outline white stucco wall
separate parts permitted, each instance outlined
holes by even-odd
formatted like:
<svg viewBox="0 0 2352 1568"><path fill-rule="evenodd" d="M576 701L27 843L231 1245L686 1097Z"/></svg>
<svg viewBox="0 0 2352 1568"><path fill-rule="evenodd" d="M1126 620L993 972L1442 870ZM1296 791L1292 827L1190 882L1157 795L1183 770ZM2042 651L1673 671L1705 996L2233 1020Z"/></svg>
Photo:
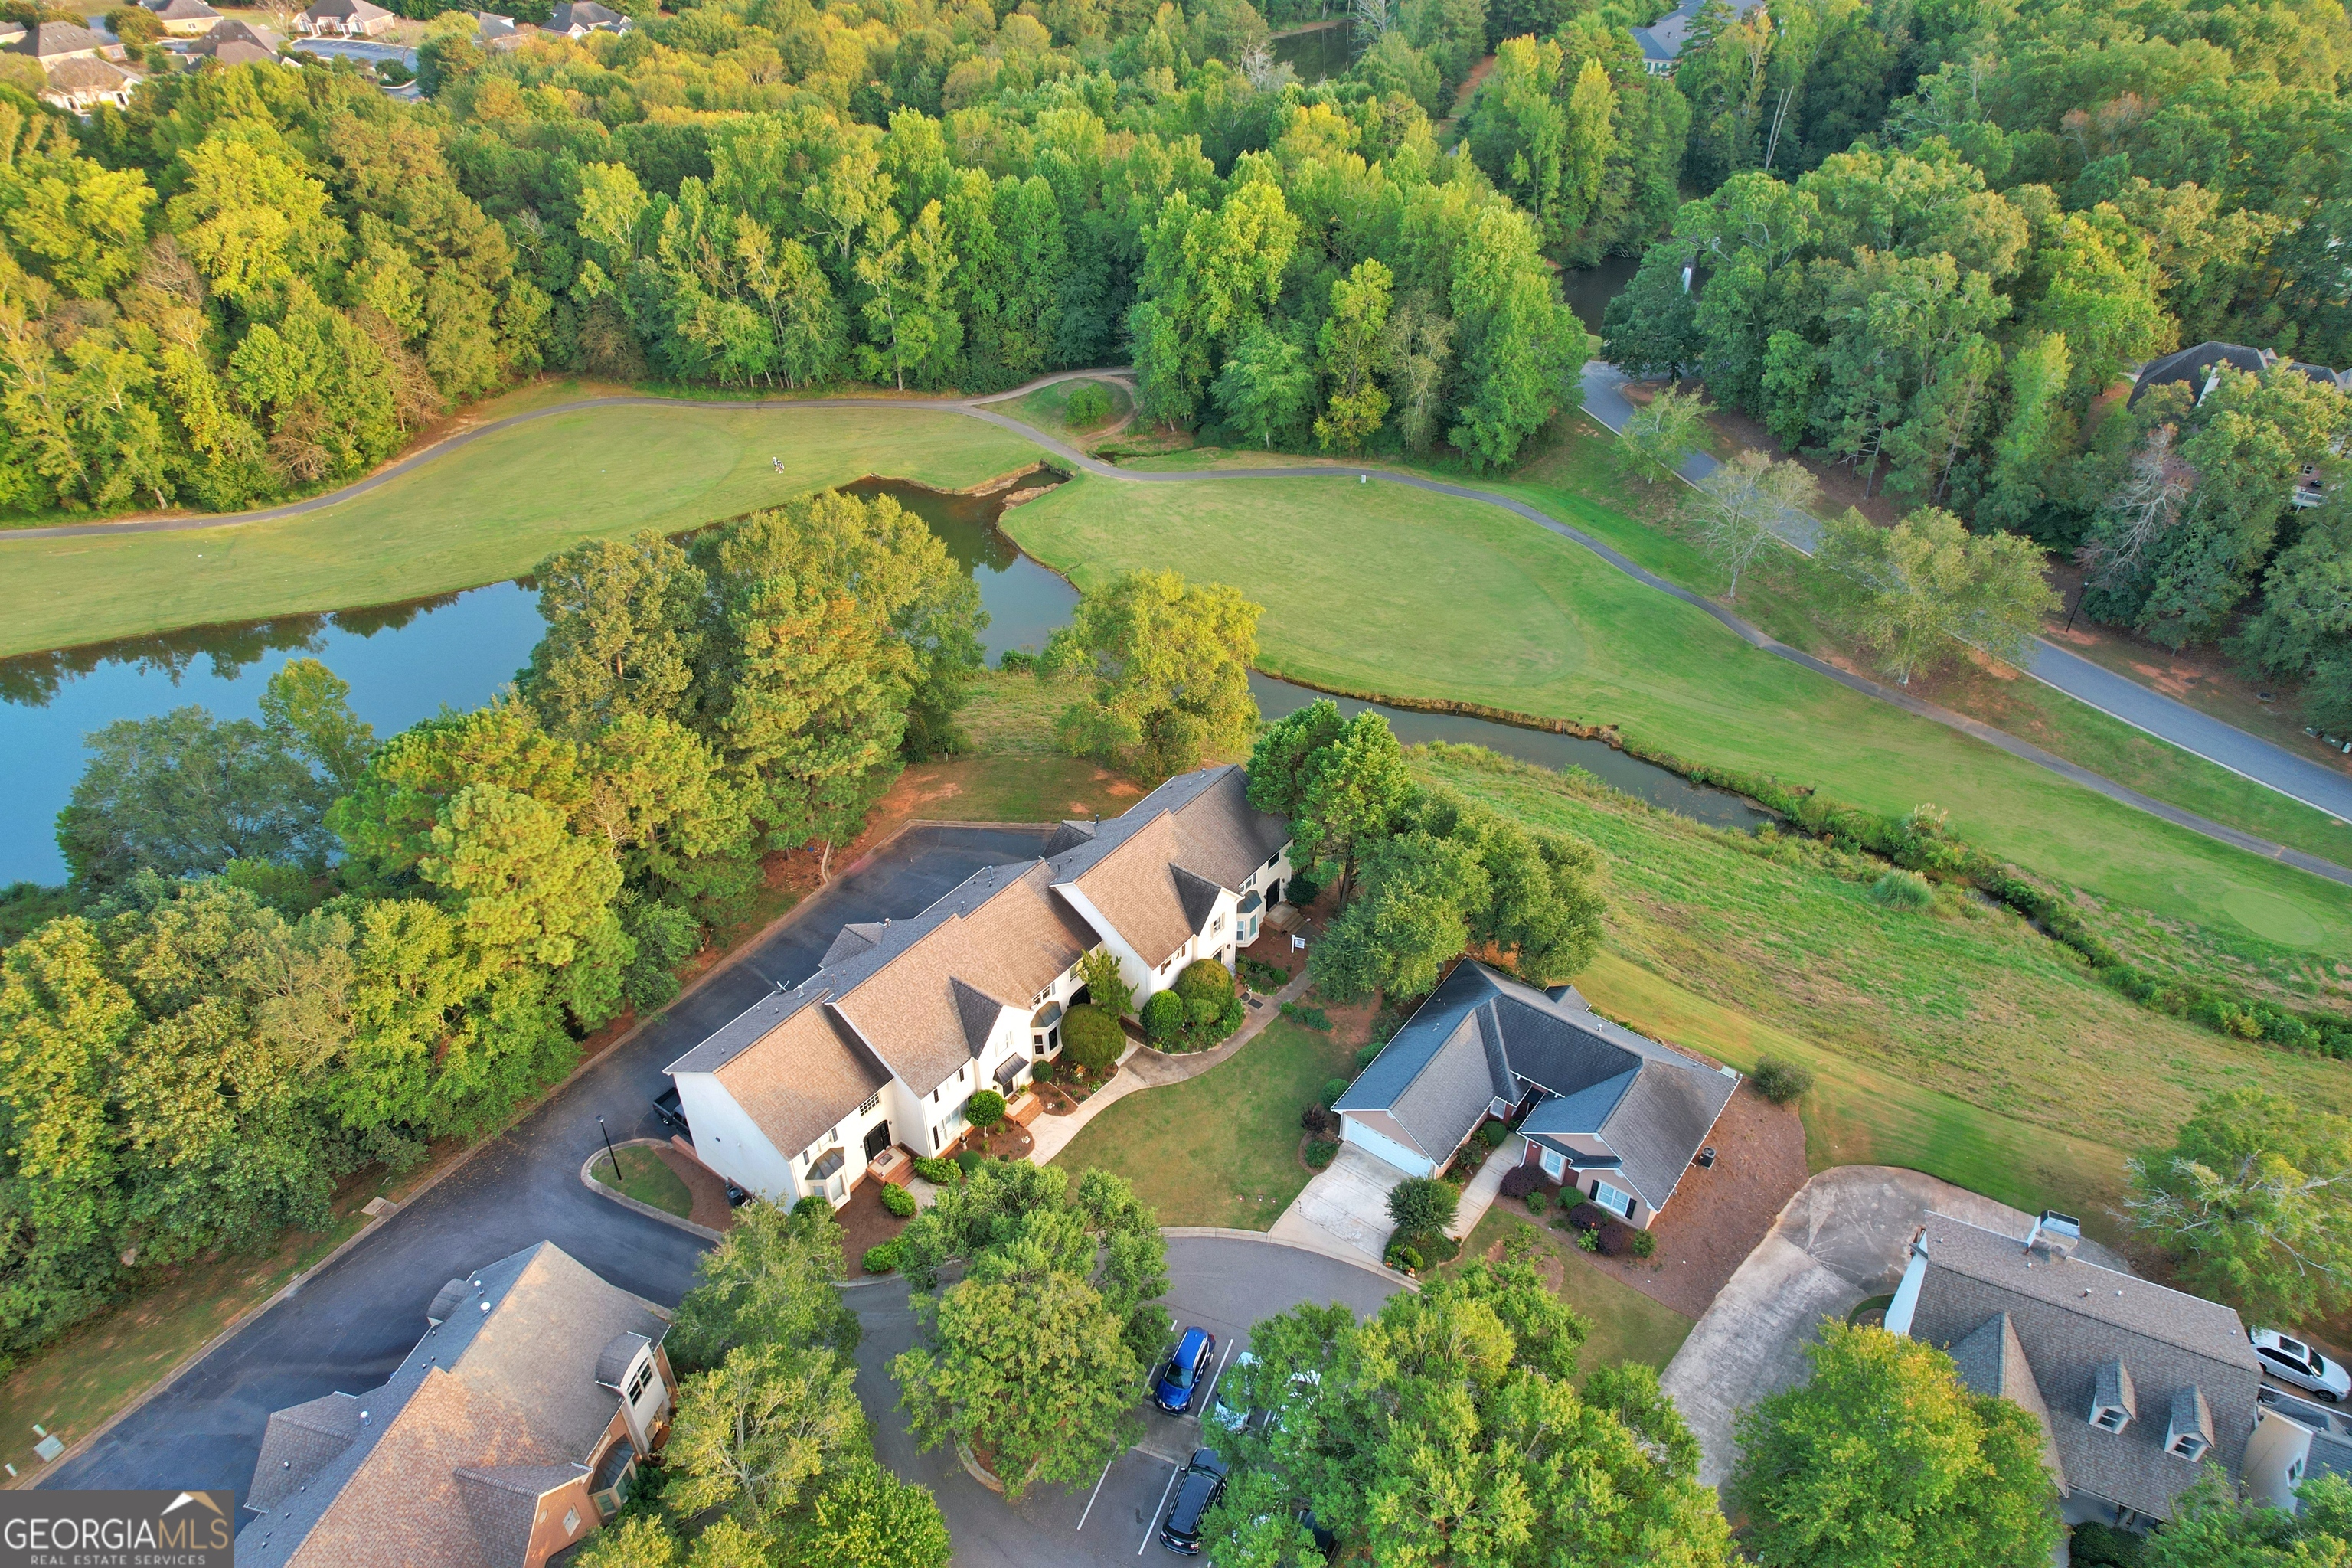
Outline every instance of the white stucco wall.
<svg viewBox="0 0 2352 1568"><path fill-rule="evenodd" d="M2309 1429L2271 1409L2259 1407L2254 1430L2249 1439L2242 1463L2243 1481L2249 1492L2258 1500L2293 1512L2297 1506L2294 1491L2297 1481L2290 1479L2290 1467L2307 1458L2313 1434Z"/></svg>
<svg viewBox="0 0 2352 1568"><path fill-rule="evenodd" d="M1413 1175L1434 1175L1436 1168L1432 1162L1399 1142L1374 1131L1351 1116L1341 1114L1342 1141L1350 1142L1389 1163Z"/></svg>
<svg viewBox="0 0 2352 1568"><path fill-rule="evenodd" d="M673 1074L698 1159L745 1189L770 1200L789 1204L801 1195L787 1157L778 1151L712 1073L688 1072Z"/></svg>

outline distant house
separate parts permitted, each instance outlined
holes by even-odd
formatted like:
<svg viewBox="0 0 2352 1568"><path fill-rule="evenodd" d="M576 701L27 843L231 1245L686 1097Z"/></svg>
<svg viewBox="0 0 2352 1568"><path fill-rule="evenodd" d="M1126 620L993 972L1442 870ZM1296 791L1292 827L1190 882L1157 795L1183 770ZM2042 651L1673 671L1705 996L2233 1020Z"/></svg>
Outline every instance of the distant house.
<svg viewBox="0 0 2352 1568"><path fill-rule="evenodd" d="M121 47L112 38L76 25L50 22L36 23L7 47L9 52L29 56L47 68L67 59L98 59L107 51Z"/></svg>
<svg viewBox="0 0 2352 1568"><path fill-rule="evenodd" d="M373 37L389 31L396 26L398 19L394 14L366 0L317 0L296 18L297 32L307 37Z"/></svg>
<svg viewBox="0 0 2352 1568"><path fill-rule="evenodd" d="M667 1324L648 1304L606 1282L548 1241L444 1284L425 1311L426 1332L384 1384L357 1394L336 1392L273 1413L267 1426L234 1552L240 1568L537 1568L596 1529L625 1501L638 1462L666 1444L677 1380L660 1344Z"/></svg>
<svg viewBox="0 0 2352 1568"><path fill-rule="evenodd" d="M781 1203L820 1194L837 1205L895 1143L920 1155L937 1155L964 1134L970 1099L985 1089L1013 1096L1061 1046L1061 1018L1082 989L1076 964L1097 948L1113 954L1138 1003L1171 986L1188 963L1208 958L1232 968L1236 946L1251 942L1289 875L1287 823L1248 805L1243 769L1229 764L1176 776L1111 821L1063 823L1038 858L977 871L916 917L844 926L814 975L762 998L670 1065L698 1158L740 1186Z"/></svg>
<svg viewBox="0 0 2352 1568"><path fill-rule="evenodd" d="M1332 1107L1341 1117L1342 1139L1412 1175L1442 1171L1488 1116L1507 1118L1532 1105L1519 1129L1525 1140L1521 1158L1636 1226L1647 1228L1662 1212L1737 1088L1738 1075L1700 1062L1596 1015L1570 985L1539 990L1472 960L1459 963Z"/></svg>
<svg viewBox="0 0 2352 1568"><path fill-rule="evenodd" d="M559 3L554 5L546 30L553 34L577 39L593 31L627 32L633 27L633 19L593 0L577 0L577 3Z"/></svg>
<svg viewBox="0 0 2352 1568"><path fill-rule="evenodd" d="M2247 1446L2243 1469L2244 1487L2255 1500L2294 1512L2299 1510L2299 1489L2305 1480L2330 1474L2352 1480L2352 1418L2342 1412L2266 1384L2260 1391L2255 1429Z"/></svg>
<svg viewBox="0 0 2352 1568"><path fill-rule="evenodd" d="M1680 5L1650 26L1632 29L1633 37L1642 51L1645 71L1654 76L1671 75L1688 41L1690 33L1706 0L1683 0ZM1738 19L1761 7L1765 0L1728 0L1734 19Z"/></svg>
<svg viewBox="0 0 2352 1568"><path fill-rule="evenodd" d="M103 58L77 55L60 59L47 68L47 84L39 94L43 100L84 116L101 104L127 110L134 88L143 79Z"/></svg>
<svg viewBox="0 0 2352 1568"><path fill-rule="evenodd" d="M166 34L177 37L195 37L205 33L222 19L219 13L202 0L142 0L142 5L162 22Z"/></svg>
<svg viewBox="0 0 2352 1568"><path fill-rule="evenodd" d="M2126 406L2136 406L2141 397L2155 387L2175 384L2192 388L2195 402L2201 404L2219 384L2221 370L2225 367L2255 375L2281 362L2273 350L2209 341L2149 362L2137 375ZM2352 368L2341 372L2301 361L2288 361L2286 368L2352 396ZM2290 499L2297 509L2318 506L2324 499L2324 483L2316 465L2306 465Z"/></svg>
<svg viewBox="0 0 2352 1568"><path fill-rule="evenodd" d="M2009 1398L2034 1415L2044 1435L2044 1459L2064 1497L2105 1505L2119 1524L2144 1523L2169 1519L2174 1499L2210 1464L2241 1479L2257 1423L2262 1367L2234 1310L2081 1259L2066 1238L2041 1228L2029 1237L2010 1237L1932 1212L1917 1237L1885 1321L1888 1330L1948 1350L1971 1390Z"/></svg>

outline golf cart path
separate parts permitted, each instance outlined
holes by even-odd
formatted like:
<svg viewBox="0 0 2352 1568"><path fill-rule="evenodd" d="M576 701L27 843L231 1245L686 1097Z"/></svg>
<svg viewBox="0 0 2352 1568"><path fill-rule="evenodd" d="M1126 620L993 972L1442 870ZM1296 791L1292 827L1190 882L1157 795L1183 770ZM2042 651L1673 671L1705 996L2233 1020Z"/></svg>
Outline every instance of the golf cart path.
<svg viewBox="0 0 2352 1568"><path fill-rule="evenodd" d="M1974 738L2129 807L2227 845L2352 888L2352 869L2203 817L2125 786L2020 738L1784 645L1715 602L1645 569L1605 542L1523 501L1487 489L1386 469L1325 464L1142 472L1106 463L992 406L1057 383L1076 379L1124 379L1122 366L1065 371L982 397L691 400L637 395L617 395L574 400L488 423L451 436L340 490L264 510L216 516L154 518L0 532L0 549L16 541L227 528L302 515L342 504L482 437L541 419L597 407L698 407L784 411L853 408L955 413L1000 427L1037 446L1076 471L1120 483L1187 483L1256 479L1315 479L1396 485L1498 507L1588 550L1627 576L1706 613L1749 646L1796 664L1853 690ZM2189 752L2339 818L2352 821L2352 781L2155 692L2146 690L2046 644L2038 644L2032 673L2087 703ZM1631 413L1615 367L1593 361L1584 368L1586 408L1605 426ZM1713 461L1701 456L1685 465L1686 479L1695 465Z"/></svg>

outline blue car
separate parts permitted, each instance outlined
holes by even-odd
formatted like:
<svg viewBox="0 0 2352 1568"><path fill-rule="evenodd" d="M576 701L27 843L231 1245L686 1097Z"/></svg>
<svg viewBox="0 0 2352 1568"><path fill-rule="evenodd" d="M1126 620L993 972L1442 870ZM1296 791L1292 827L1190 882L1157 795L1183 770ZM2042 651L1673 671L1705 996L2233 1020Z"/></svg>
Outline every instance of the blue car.
<svg viewBox="0 0 2352 1568"><path fill-rule="evenodd" d="M1215 1337L1203 1329L1194 1327L1186 1329L1174 1353L1160 1371L1152 1391L1155 1403L1166 1413L1181 1415L1189 1411L1201 1387L1214 1353Z"/></svg>

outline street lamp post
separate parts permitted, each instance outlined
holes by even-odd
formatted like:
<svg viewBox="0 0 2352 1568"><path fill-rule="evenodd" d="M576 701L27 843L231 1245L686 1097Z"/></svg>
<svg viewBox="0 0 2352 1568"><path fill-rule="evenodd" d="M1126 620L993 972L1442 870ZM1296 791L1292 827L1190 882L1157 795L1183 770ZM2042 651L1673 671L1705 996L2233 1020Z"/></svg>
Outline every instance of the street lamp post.
<svg viewBox="0 0 2352 1568"><path fill-rule="evenodd" d="M604 1117L599 1114L596 1118L606 1149L609 1160L612 1165L614 1182L616 1185L622 1178L618 1166L616 1153L614 1149L605 1122Z"/></svg>

